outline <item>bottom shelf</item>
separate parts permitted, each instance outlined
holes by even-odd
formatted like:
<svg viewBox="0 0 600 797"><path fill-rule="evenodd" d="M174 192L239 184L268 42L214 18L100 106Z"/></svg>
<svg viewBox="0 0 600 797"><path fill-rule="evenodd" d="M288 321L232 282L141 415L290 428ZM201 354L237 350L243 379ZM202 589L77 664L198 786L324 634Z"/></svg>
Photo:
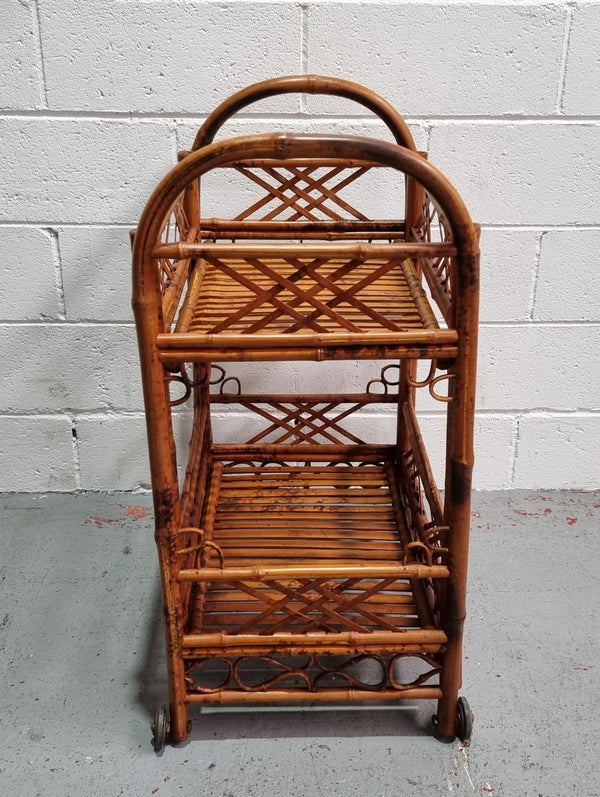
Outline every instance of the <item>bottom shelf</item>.
<svg viewBox="0 0 600 797"><path fill-rule="evenodd" d="M190 655L280 652L314 654L355 652L392 653L401 648L415 652L437 652L447 639L437 623L436 581L448 575L444 565L422 562L424 546L407 526L407 507L392 450L359 461L344 457L299 460L297 451L288 457L228 458L225 451L211 466L202 507L197 508L202 532L185 536L181 552L189 557L179 577L186 585L186 624L183 645Z"/></svg>

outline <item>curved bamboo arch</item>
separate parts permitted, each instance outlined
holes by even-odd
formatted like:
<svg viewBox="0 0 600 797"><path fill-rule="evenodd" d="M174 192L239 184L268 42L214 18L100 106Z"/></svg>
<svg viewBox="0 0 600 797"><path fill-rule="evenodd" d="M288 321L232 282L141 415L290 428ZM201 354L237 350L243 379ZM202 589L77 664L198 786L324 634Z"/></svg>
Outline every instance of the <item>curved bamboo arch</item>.
<svg viewBox="0 0 600 797"><path fill-rule="evenodd" d="M218 106L208 117L198 132L192 147L193 152L212 142L218 130L230 117L243 108L262 99L279 94L292 93L305 93L341 96L354 101L366 107L380 117L390 130L398 144L416 152L416 146L411 133L404 120L391 104L373 91L353 82L339 78L314 75L297 75L280 77L256 83L234 94Z"/></svg>
<svg viewBox="0 0 600 797"><path fill-rule="evenodd" d="M237 160L256 160L259 166L261 159L285 159L338 158L343 162L366 161L394 168L412 178L423 187L442 210L449 223L457 250L457 286L478 285L478 237L469 213L460 195L447 178L433 165L416 153L396 144L366 137L274 133L239 137L216 142L192 153L173 168L157 186L144 209L134 242L134 291L144 291L157 280L153 249L157 242L165 219L176 199L191 182L212 169L234 164Z"/></svg>

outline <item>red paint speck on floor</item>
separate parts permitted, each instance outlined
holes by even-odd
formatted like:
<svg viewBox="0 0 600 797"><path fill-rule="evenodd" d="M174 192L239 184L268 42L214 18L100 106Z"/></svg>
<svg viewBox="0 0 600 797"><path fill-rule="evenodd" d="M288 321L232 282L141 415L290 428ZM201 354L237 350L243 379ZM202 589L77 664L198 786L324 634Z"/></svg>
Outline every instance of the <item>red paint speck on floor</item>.
<svg viewBox="0 0 600 797"><path fill-rule="evenodd" d="M138 519L145 518L149 512L149 509L143 506L131 506L125 508L125 515L134 517Z"/></svg>

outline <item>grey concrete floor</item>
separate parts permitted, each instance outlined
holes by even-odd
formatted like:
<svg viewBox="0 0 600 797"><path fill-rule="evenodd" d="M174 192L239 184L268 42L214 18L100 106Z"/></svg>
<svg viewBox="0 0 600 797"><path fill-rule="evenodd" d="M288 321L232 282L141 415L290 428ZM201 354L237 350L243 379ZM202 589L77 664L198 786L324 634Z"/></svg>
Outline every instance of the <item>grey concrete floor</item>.
<svg viewBox="0 0 600 797"><path fill-rule="evenodd" d="M0 495L1 590L0 635L2 706L0 713L0 795L11 797L73 797L80 795L167 795L325 797L397 797L486 794L495 797L593 797L600 794L600 663L598 591L600 493L504 493L475 494L463 692L477 715L471 745L441 745L428 734L433 704L423 701L401 707L191 710L194 722L191 742L157 757L151 749L149 725L153 711L165 696L164 651L150 500L146 494Z"/></svg>

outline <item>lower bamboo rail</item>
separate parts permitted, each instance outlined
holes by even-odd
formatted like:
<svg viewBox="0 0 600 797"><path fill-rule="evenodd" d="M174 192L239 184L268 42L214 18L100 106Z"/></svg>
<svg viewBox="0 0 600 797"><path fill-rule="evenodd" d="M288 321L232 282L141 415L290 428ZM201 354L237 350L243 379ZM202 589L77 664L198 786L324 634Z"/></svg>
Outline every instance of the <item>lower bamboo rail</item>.
<svg viewBox="0 0 600 797"><path fill-rule="evenodd" d="M314 652L329 652L331 647L344 646L346 651L362 648L369 649L373 646L391 651L413 645L420 649L444 645L447 636L441 629L400 629L394 632L384 631L374 631L369 633L341 632L336 633L310 632L302 634L294 633L273 633L268 635L252 634L226 634L221 632L202 634L184 634L182 640L183 649L222 651L237 647L246 649L251 648L277 649L280 654L282 648L296 651L300 648Z"/></svg>
<svg viewBox="0 0 600 797"><path fill-rule="evenodd" d="M417 578L445 578L450 574L446 565L427 565L416 563L401 565L349 565L337 566L314 564L303 566L292 566L244 567L223 569L211 568L181 569L178 575L179 582L198 581L233 581L237 580L252 581L262 581L266 579L303 578L400 578L404 579Z"/></svg>
<svg viewBox="0 0 600 797"><path fill-rule="evenodd" d="M220 704L264 703L319 702L361 702L379 700L440 699L443 691L438 687L417 686L394 690L386 689L377 690L357 689L319 689L318 691L273 689L263 692L231 690L225 689L218 692L201 693L189 692L184 699L186 703Z"/></svg>

